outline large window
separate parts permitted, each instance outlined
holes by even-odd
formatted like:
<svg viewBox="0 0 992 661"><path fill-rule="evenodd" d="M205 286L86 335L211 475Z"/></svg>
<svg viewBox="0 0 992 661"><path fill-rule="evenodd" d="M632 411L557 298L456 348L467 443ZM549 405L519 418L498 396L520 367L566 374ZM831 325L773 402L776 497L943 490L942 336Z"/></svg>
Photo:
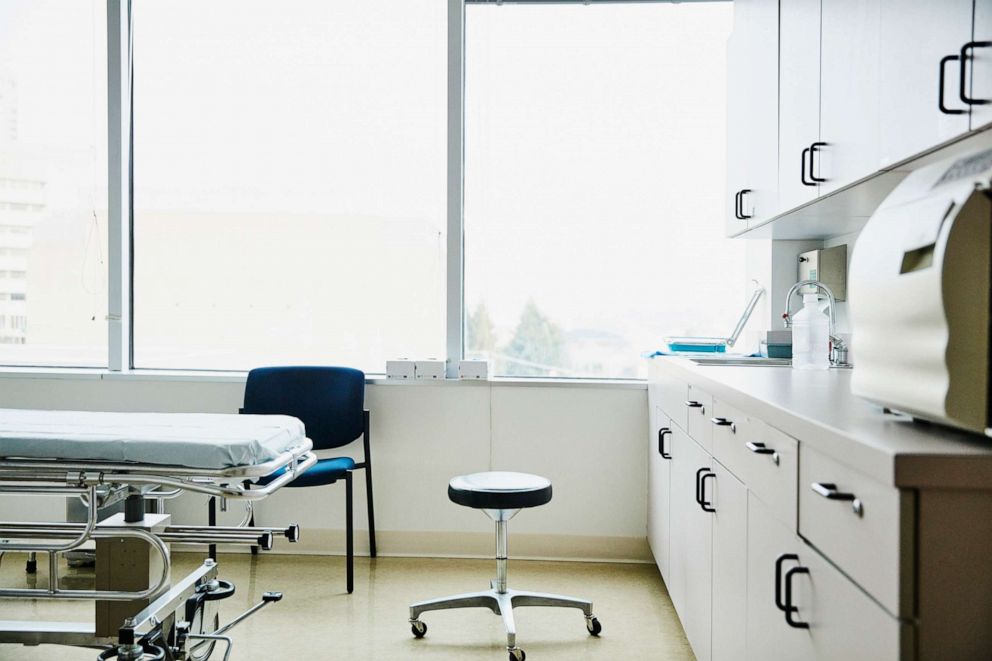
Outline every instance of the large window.
<svg viewBox="0 0 992 661"><path fill-rule="evenodd" d="M172 0L165 2L134 2L134 366L162 368L243 369L267 363L337 363L382 373L386 359L398 357L444 357L447 2L443 0Z"/></svg>
<svg viewBox="0 0 992 661"><path fill-rule="evenodd" d="M0 4L0 365L101 366L107 365L107 174L106 1L3 0Z"/></svg>
<svg viewBox="0 0 992 661"><path fill-rule="evenodd" d="M745 301L744 244L723 238L723 191L725 164L725 43L731 29L732 3L471 5L467 8L466 51L465 269L467 354L492 359L498 376L631 377L643 376L642 352L658 348L664 335L728 335Z"/></svg>

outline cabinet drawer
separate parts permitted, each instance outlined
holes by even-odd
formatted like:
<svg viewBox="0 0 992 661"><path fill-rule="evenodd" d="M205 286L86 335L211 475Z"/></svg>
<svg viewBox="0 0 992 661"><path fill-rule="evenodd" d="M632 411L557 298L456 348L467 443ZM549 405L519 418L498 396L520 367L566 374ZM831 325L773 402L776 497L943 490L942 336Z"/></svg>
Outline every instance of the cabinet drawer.
<svg viewBox="0 0 992 661"><path fill-rule="evenodd" d="M901 493L898 489L880 484L858 472L804 445L800 449L799 510L799 530L802 535L892 613L901 616L912 616L913 554L913 498L911 493Z"/></svg>
<svg viewBox="0 0 992 661"><path fill-rule="evenodd" d="M711 421L713 425L712 434L713 456L730 471L747 484L745 469L751 454L747 447L747 442L764 442L766 424L758 419L747 416L739 410L719 400L714 399Z"/></svg>
<svg viewBox="0 0 992 661"><path fill-rule="evenodd" d="M761 423L750 428L751 433L741 438L744 456L741 477L755 495L766 505L775 517L793 531L797 530L797 484L799 469L799 454L798 441L774 428Z"/></svg>
<svg viewBox="0 0 992 661"><path fill-rule="evenodd" d="M692 438L708 452L712 455L712 424L709 420L712 416L713 400L709 394L699 388L688 385L687 390L687 398L683 404L687 414L687 431Z"/></svg>

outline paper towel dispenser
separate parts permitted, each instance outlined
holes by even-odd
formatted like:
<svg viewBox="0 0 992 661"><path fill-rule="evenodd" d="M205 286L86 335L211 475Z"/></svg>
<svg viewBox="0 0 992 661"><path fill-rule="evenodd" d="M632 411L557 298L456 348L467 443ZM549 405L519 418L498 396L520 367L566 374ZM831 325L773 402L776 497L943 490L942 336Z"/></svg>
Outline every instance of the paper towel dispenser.
<svg viewBox="0 0 992 661"><path fill-rule="evenodd" d="M861 232L854 246L849 275L849 299L856 367L852 376L852 391L862 397L928 420L992 436L992 409L990 381L990 285L992 237L992 149L927 166L910 174L882 203Z"/></svg>

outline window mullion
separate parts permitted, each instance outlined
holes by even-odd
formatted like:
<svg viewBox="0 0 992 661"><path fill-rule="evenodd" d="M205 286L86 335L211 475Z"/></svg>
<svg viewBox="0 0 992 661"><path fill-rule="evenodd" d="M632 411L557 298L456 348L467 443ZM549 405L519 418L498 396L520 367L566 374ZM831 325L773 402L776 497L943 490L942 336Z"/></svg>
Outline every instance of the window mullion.
<svg viewBox="0 0 992 661"><path fill-rule="evenodd" d="M465 0L448 0L448 88L447 111L447 233L446 296L446 342L447 376L455 379L458 374L458 363L463 358L464 344L464 236L463 230L464 190L464 142Z"/></svg>

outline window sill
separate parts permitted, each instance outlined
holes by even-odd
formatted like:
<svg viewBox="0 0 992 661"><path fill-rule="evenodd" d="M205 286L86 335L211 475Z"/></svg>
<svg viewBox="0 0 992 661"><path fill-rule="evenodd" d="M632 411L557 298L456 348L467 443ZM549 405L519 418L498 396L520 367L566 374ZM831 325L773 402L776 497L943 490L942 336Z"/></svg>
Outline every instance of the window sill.
<svg viewBox="0 0 992 661"><path fill-rule="evenodd" d="M19 367L0 367L0 378L79 380L109 380L166 382L171 381L185 382L244 383L248 372L180 370L161 370L139 369L119 372L98 368L75 368ZM483 386L506 387L594 388L647 389L646 381L631 379L574 379L496 377L488 380L461 380L457 379L423 380L388 379L383 375L367 375L366 384L378 386L436 387L478 387Z"/></svg>

